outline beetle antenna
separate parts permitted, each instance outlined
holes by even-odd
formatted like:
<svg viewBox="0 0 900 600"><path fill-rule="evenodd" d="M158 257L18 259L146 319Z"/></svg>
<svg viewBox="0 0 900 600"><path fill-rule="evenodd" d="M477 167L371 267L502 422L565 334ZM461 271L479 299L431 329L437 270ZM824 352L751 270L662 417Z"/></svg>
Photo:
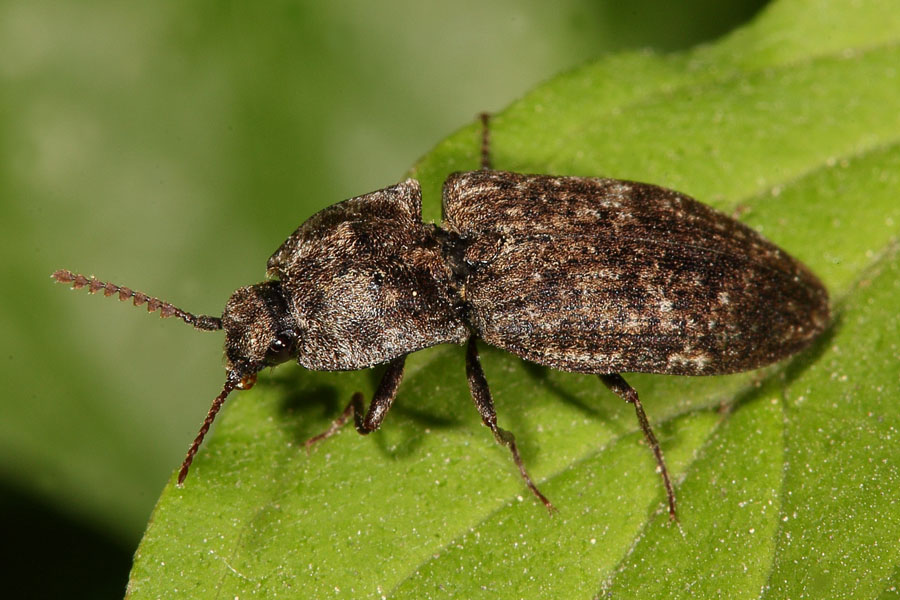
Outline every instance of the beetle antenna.
<svg viewBox="0 0 900 600"><path fill-rule="evenodd" d="M112 283L99 281L94 276L88 277L81 274L76 274L68 270L61 269L54 272L51 277L61 283L72 283L72 289L86 288L91 295L103 289L104 296L118 295L119 301L125 301L132 298L135 306L147 304L147 310L151 313L159 311L162 318L177 316L187 323L200 330L211 331L222 329L222 322L219 317L204 315L195 315L176 307L169 303L123 286L119 286Z"/></svg>
<svg viewBox="0 0 900 600"><path fill-rule="evenodd" d="M204 438L207 433L230 392L238 386L239 381L229 375L219 395L215 398L203 423L196 437L192 443L185 457L178 474L177 485L181 486L186 478L191 464Z"/></svg>

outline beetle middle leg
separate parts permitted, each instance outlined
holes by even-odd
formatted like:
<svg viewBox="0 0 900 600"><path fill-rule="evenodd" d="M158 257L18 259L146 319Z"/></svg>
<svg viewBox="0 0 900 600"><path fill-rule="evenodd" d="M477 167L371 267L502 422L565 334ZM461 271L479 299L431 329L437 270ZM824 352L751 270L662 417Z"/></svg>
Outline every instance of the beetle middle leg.
<svg viewBox="0 0 900 600"><path fill-rule="evenodd" d="M653 432L636 390L629 385L620 374L599 374L600 378L607 387L627 402L633 404L643 433L655 456L660 474L662 478L667 495L669 515L672 521L676 521L675 495L659 443Z"/></svg>
<svg viewBox="0 0 900 600"><path fill-rule="evenodd" d="M363 411L363 393L355 393L342 413L335 419L327 430L309 439L304 443L308 451L313 445L332 436L340 430L352 415L357 432L364 436L379 428L395 399L403 374L406 355L404 355L389 362L387 368L371 401L367 412Z"/></svg>
<svg viewBox="0 0 900 600"><path fill-rule="evenodd" d="M467 347L466 368L468 382L471 394L484 424L490 428L497 442L509 449L524 481L533 494L542 502L549 511L553 512L555 508L552 504L539 490L529 475L520 456L513 434L497 426L497 417L484 372L481 366L475 336L469 338Z"/></svg>

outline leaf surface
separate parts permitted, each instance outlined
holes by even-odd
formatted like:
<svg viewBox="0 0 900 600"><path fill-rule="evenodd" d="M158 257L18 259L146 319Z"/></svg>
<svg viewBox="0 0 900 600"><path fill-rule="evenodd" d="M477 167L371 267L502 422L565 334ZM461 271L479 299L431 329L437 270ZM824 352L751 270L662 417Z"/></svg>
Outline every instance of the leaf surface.
<svg viewBox="0 0 900 600"><path fill-rule="evenodd" d="M881 597L896 580L900 533L896 442L900 385L900 256L896 247L900 226L900 17L889 2L806 2L786 0L772 4L754 23L715 44L677 55L627 54L609 57L547 82L493 118L493 166L521 172L607 176L651 182L681 190L743 220L813 268L833 294L834 324L808 351L763 371L725 377L627 376L641 395L677 481L680 524L667 522L662 488L632 412L594 378L540 369L499 351L482 350L501 426L515 433L530 471L560 511L551 518L523 487L506 450L494 444L468 398L462 347L438 347L411 356L400 394L381 431L363 438L349 428L306 454L302 441L323 430L356 390L371 395L380 373L313 373L282 366L252 391L233 396L183 489L167 486L137 554L129 588L130 598L273 596L373 598L710 597ZM478 168L478 127L474 123L438 145L412 172L423 184L427 218L439 218L440 185L450 171Z"/></svg>

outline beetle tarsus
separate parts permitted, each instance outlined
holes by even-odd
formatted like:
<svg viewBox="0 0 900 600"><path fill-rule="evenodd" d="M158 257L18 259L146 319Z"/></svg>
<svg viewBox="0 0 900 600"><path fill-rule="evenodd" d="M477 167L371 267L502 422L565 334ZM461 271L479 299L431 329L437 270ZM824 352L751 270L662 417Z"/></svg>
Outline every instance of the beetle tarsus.
<svg viewBox="0 0 900 600"><path fill-rule="evenodd" d="M359 392L353 394L351 400L339 416L334 419L327 430L310 438L305 441L305 447L308 455L311 451L313 445L331 437L340 431L352 415L354 418L362 412L363 394Z"/></svg>
<svg viewBox="0 0 900 600"><path fill-rule="evenodd" d="M516 445L514 435L508 431L498 427L495 421L487 426L491 428L497 442L507 447L511 453L522 478L530 490L544 505L551 514L559 511L556 508L542 492L537 487L526 470Z"/></svg>

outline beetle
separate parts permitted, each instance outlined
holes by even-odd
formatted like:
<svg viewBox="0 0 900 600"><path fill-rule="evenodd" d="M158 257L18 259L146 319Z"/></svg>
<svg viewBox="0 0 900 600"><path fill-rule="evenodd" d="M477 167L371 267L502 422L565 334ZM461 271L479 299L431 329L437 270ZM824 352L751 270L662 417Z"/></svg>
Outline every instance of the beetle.
<svg viewBox="0 0 900 600"><path fill-rule="evenodd" d="M636 391L623 379L622 372L698 375L737 373L773 363L805 348L825 329L829 319L828 293L810 269L745 225L681 193L650 184L605 178L528 175L490 169L488 116L482 115L482 170L450 174L442 189L443 224L422 223L420 185L413 179L332 205L309 218L267 260L267 281L235 290L220 316L196 315L143 293L61 269L52 275L57 281L133 302L165 317L176 316L200 330L225 330L226 380L179 469L178 486L183 484L193 459L225 399L233 390L251 388L260 370L293 359L310 370L354 370L388 364L367 410L358 392L328 429L306 442L308 447L336 433L351 417L361 435L378 429L396 398L407 354L442 343L466 344L466 372L471 395L483 421L498 442L508 448L527 487L552 512L553 506L527 473L512 434L500 427L478 352L477 339L549 368L597 375L608 388L634 406L641 430L654 454L666 493L670 518L676 518L675 494L662 453Z"/></svg>

